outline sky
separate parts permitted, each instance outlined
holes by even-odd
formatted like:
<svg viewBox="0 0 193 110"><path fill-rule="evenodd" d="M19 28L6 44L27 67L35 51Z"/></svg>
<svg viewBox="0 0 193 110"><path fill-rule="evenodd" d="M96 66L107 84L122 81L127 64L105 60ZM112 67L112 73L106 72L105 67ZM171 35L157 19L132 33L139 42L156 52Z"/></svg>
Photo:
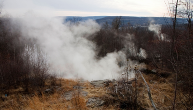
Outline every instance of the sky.
<svg viewBox="0 0 193 110"><path fill-rule="evenodd" d="M3 12L1 13L9 14L13 16L22 16L31 11L46 15L47 16L140 16L151 17L149 16L157 17L161 17L166 16L167 12L168 14L167 8L168 0L0 0L0 3L3 4Z"/></svg>

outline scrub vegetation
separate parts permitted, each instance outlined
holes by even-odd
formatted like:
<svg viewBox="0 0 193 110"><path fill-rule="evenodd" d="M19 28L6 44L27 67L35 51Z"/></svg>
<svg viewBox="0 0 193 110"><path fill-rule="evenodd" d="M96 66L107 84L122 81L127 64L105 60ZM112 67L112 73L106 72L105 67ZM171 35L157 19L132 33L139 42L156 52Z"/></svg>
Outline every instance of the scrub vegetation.
<svg viewBox="0 0 193 110"><path fill-rule="evenodd" d="M115 80L110 80L104 81L103 86L94 86L88 81L80 79L65 79L65 75L62 79L58 74L51 70L51 66L47 60L48 59L45 52L41 48L36 38L25 38L22 31L12 25L12 19L5 17L1 17L0 20L0 109L5 110L16 110L27 109L38 110L42 109L59 110L65 109L70 110L87 110L91 109L126 110L148 110L152 109L169 110L191 110L193 106L193 51L193 36L192 9L189 2L182 2L177 0L174 4L174 10L170 14L174 24L162 25L162 26L151 23L146 26L134 26L121 20L121 17L116 17L111 24L107 22L103 24L99 30L95 32L92 26L93 33L80 34L87 40L77 39L81 41L87 46L87 41L91 42L95 45L94 50L96 54L94 60L88 60L98 62L102 59L107 57L111 53L115 52L116 53L122 52L125 56L125 61L117 59L117 64L119 68L123 68L123 73ZM83 28L79 19L73 18L68 25L72 32L77 32L74 36L78 36L77 31L74 27L79 26ZM97 98L103 100L97 102L98 106L90 104L89 100L98 100ZM176 19L180 17L186 19L187 23L181 24ZM82 67L83 64L77 64ZM84 75L80 76L84 79ZM135 64L130 62L136 62ZM88 51L93 55L92 52ZM143 63L144 67L141 66ZM184 9L184 4L186 4Z"/></svg>

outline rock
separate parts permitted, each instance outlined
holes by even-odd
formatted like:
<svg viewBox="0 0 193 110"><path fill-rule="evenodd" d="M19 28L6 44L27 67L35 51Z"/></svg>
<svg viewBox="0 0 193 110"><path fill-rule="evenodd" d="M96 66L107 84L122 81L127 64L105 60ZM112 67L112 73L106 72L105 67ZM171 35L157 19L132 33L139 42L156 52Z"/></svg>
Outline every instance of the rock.
<svg viewBox="0 0 193 110"><path fill-rule="evenodd" d="M114 83L116 81L114 80L112 81L108 79L104 79L106 80L95 80L90 82L90 84L91 84L96 87L104 87L109 86L110 83Z"/></svg>
<svg viewBox="0 0 193 110"><path fill-rule="evenodd" d="M88 95L88 92L81 90L81 95L85 97L86 96Z"/></svg>
<svg viewBox="0 0 193 110"><path fill-rule="evenodd" d="M152 73L157 73L157 70L154 69L150 71L154 72Z"/></svg>
<svg viewBox="0 0 193 110"><path fill-rule="evenodd" d="M54 92L54 90L52 89L47 89L43 92L46 94L53 94Z"/></svg>
<svg viewBox="0 0 193 110"><path fill-rule="evenodd" d="M106 79L106 81L105 79L103 83L105 87L109 86L110 83L112 83L112 81L108 79Z"/></svg>
<svg viewBox="0 0 193 110"><path fill-rule="evenodd" d="M108 79L102 80L106 83L111 83L112 81Z"/></svg>
<svg viewBox="0 0 193 110"><path fill-rule="evenodd" d="M56 91L62 91L64 89L60 88L57 88Z"/></svg>
<svg viewBox="0 0 193 110"><path fill-rule="evenodd" d="M140 71L146 74L156 74L157 72L157 70L153 69L152 70L148 69L144 69Z"/></svg>
<svg viewBox="0 0 193 110"><path fill-rule="evenodd" d="M116 82L115 78L114 80L113 78L112 82Z"/></svg>
<svg viewBox="0 0 193 110"><path fill-rule="evenodd" d="M85 87L79 86L75 86L72 88L77 89L83 89Z"/></svg>
<svg viewBox="0 0 193 110"><path fill-rule="evenodd" d="M86 81L84 79L80 79L77 81L81 84L84 84Z"/></svg>
<svg viewBox="0 0 193 110"><path fill-rule="evenodd" d="M63 96L67 101L72 99L73 93L73 91L67 91L69 92L65 92Z"/></svg>
<svg viewBox="0 0 193 110"><path fill-rule="evenodd" d="M93 107L91 108L102 106L103 105L105 101L101 100L102 99L95 97L91 97L93 98L89 98L86 105L88 107Z"/></svg>
<svg viewBox="0 0 193 110"><path fill-rule="evenodd" d="M67 101L72 99L76 92L76 95L78 93L77 89L76 91L69 91L64 93L63 96ZM79 94L85 97L88 95L88 92L82 90L79 91L81 93Z"/></svg>
<svg viewBox="0 0 193 110"><path fill-rule="evenodd" d="M154 82L153 80L149 80L149 81L152 85Z"/></svg>
<svg viewBox="0 0 193 110"><path fill-rule="evenodd" d="M96 87L104 87L105 85L104 84L104 80L96 80L92 81L89 83Z"/></svg>

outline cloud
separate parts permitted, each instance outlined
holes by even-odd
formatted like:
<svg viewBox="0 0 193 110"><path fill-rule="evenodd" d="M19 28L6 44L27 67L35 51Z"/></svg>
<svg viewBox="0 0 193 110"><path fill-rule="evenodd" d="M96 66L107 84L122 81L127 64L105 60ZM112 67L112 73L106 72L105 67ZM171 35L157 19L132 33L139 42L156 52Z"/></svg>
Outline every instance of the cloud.
<svg viewBox="0 0 193 110"><path fill-rule="evenodd" d="M17 15L24 13L30 10L36 11L42 14L52 15L53 16L70 15L70 13L61 13L64 12L72 12L75 14L80 15L79 11L80 12L84 14L81 16L86 16L84 15L90 16L90 13L94 13L98 15L104 15L104 13L108 15L113 15L117 14L120 15L141 16L163 16L163 14L167 12L165 4L163 0L142 0L140 1L126 0L99 0L92 1L90 0L43 0L6 0L4 3L4 10L12 14Z"/></svg>
<svg viewBox="0 0 193 110"><path fill-rule="evenodd" d="M89 12L75 11L57 11L53 14L55 14L55 16L89 16L87 15L92 16L139 16L139 13L133 13L132 11L132 15L130 12L130 14L126 13L120 13L116 12L118 13L112 12L113 13L108 12L110 13L106 12ZM140 13L141 16L146 16L146 14L141 12L140 11L141 15Z"/></svg>
<svg viewBox="0 0 193 110"><path fill-rule="evenodd" d="M56 10L52 8L47 6L43 6L43 5L35 3L35 1L33 0L5 0L3 3L3 14L8 14L15 17L19 17L23 16L30 11L32 11L40 14L44 16L53 16L55 12L53 11Z"/></svg>

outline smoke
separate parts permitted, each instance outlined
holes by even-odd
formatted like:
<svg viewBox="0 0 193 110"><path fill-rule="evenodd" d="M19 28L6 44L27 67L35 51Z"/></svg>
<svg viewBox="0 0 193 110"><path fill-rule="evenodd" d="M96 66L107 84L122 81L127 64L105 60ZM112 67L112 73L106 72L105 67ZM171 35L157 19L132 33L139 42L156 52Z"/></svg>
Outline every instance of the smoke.
<svg viewBox="0 0 193 110"><path fill-rule="evenodd" d="M153 24L151 23L148 28L150 31L154 31L157 35L159 35L161 30L161 25L155 24Z"/></svg>
<svg viewBox="0 0 193 110"><path fill-rule="evenodd" d="M140 50L138 54L138 56L144 59L148 58L147 57L147 54L145 50L146 49L140 48Z"/></svg>
<svg viewBox="0 0 193 110"><path fill-rule="evenodd" d="M118 52L119 56L118 55L117 61L119 65L122 68L120 69L125 71L122 71L122 76L119 78L126 78L128 72L128 75L129 79L135 77L135 73L134 69L137 68L139 70L146 69L146 64L144 63L139 63L137 60L131 59L133 57L142 59L146 59L147 58L147 54L145 50L141 48L140 48L138 53L137 48L133 40L135 39L135 36L130 34L127 34L127 36L124 36L124 44L125 48L124 48L120 51Z"/></svg>
<svg viewBox="0 0 193 110"><path fill-rule="evenodd" d="M46 59L50 66L51 71L60 75L65 78L82 78L87 80L106 79L110 79L117 78L122 69L117 65L117 60L118 56L123 55L115 52L107 54L107 56L99 60L95 59L95 44L86 39L90 35L91 35L100 30L100 26L95 22L91 20L85 21L86 22L81 22L77 25L71 25L68 23L63 24L63 20L56 18L45 18L40 16L33 13L28 13L23 17L19 19L13 19L12 22L13 27L17 27L17 29L21 31L24 38L30 39L34 39L37 41L36 43L43 52L46 53Z"/></svg>
<svg viewBox="0 0 193 110"><path fill-rule="evenodd" d="M148 29L151 31L155 32L155 33L159 40L166 41L168 41L166 38L167 35L166 35L162 33L161 32L161 25L157 24L153 24L153 21L152 21L149 26Z"/></svg>
<svg viewBox="0 0 193 110"><path fill-rule="evenodd" d="M139 53L136 45L134 42L135 36L130 34L126 34L128 35L124 37L125 41L124 39L124 44L125 48L121 50L125 53L126 53L126 57L128 58L129 57L140 57L142 59L146 59L147 58L147 54L145 50L142 48L139 49Z"/></svg>
<svg viewBox="0 0 193 110"><path fill-rule="evenodd" d="M140 63L137 61L129 59L126 59L126 56L124 52L123 51L119 51L118 53L119 55L117 59L118 63L120 66L122 70L125 70L123 71L122 72L122 76L120 77L125 78L126 78L128 72L128 76L130 78L128 79L133 78L135 77L135 73L134 69L137 68L139 70L146 69L146 64L144 63ZM145 52L145 50L141 50L140 48L140 53L141 51ZM139 52L138 54L140 54ZM140 56L142 56L141 54Z"/></svg>
<svg viewBox="0 0 193 110"><path fill-rule="evenodd" d="M133 43L134 36L129 34L125 38L125 48L118 52L109 53L104 57L100 59L101 60L96 59L96 55L95 51L97 50L95 44L89 40L87 38L99 31L101 27L95 21L91 20L86 21L73 24L68 22L64 23L63 19L59 18L50 18L41 16L32 12L28 12L21 18L17 19L13 18L11 24L14 29L21 32L22 37L25 39L31 39L35 41L34 48L38 48L37 50L31 49L27 45L26 52L33 55L30 55L35 57L30 60L35 62L39 62L36 60L41 60L46 62L49 66L49 70L51 74L55 74L59 76L59 77L76 79L74 78L82 78L86 80L113 79L119 78L121 74L125 72L125 66L129 67L130 69L134 69L137 64L140 69L145 68L145 64L139 64L137 61L127 60L130 56L137 56L146 59L147 55L144 49L140 48L139 54L138 52L134 42ZM131 78L135 77L133 71L129 71ZM39 54L35 51L41 52L41 59L37 59Z"/></svg>

